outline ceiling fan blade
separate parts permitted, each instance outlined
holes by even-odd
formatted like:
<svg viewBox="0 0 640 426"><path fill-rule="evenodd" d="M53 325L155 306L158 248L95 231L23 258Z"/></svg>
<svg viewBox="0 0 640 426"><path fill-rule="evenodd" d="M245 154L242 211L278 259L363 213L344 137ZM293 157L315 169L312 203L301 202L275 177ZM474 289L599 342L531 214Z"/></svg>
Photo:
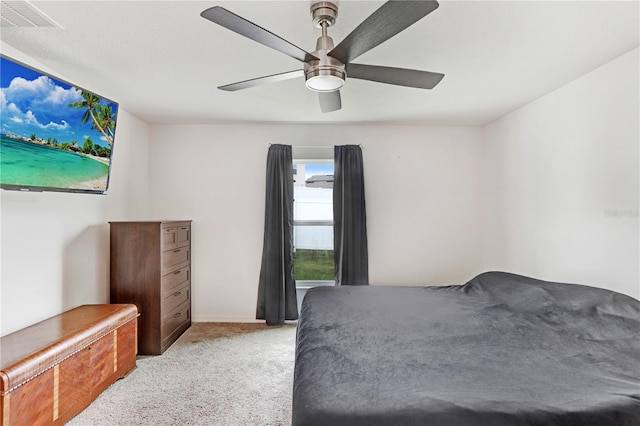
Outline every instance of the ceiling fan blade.
<svg viewBox="0 0 640 426"><path fill-rule="evenodd" d="M348 78L353 78L373 81L383 83L418 88L431 89L437 85L443 78L445 74L424 71L400 68L377 66L350 63L346 67Z"/></svg>
<svg viewBox="0 0 640 426"><path fill-rule="evenodd" d="M341 108L341 101L340 90L329 92L318 92L319 100L322 113L326 113L342 109Z"/></svg>
<svg viewBox="0 0 640 426"><path fill-rule="evenodd" d="M384 4L366 19L332 50L327 54L345 64L387 40L413 24L440 6L438 2L425 0L411 1L389 1Z"/></svg>
<svg viewBox="0 0 640 426"><path fill-rule="evenodd" d="M230 84L218 87L218 89L229 91L235 91L270 83L273 83L290 79L298 77L304 77L304 70L296 70L267 76L260 77L240 82Z"/></svg>
<svg viewBox="0 0 640 426"><path fill-rule="evenodd" d="M309 53L265 29L219 6L215 6L203 11L200 15L204 18L237 33L264 45L272 48L298 60L304 62L310 60L319 59Z"/></svg>

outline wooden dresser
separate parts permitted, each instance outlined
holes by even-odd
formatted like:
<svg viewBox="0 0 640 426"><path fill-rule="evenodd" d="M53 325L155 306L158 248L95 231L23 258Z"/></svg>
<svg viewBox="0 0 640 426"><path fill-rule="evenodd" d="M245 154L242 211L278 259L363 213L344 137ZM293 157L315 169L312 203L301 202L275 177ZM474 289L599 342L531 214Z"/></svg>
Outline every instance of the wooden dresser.
<svg viewBox="0 0 640 426"><path fill-rule="evenodd" d="M110 222L110 303L131 303L136 305L140 314L138 322L138 353L146 355L161 355L191 324L191 221L147 221L143 222Z"/></svg>

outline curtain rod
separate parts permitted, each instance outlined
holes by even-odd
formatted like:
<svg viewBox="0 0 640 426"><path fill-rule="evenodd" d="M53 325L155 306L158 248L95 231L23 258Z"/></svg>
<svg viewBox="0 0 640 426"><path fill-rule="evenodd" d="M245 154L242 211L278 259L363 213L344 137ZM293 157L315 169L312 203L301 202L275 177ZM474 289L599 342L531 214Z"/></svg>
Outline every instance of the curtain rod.
<svg viewBox="0 0 640 426"><path fill-rule="evenodd" d="M334 148L333 144L332 146L314 146L292 145L292 148L301 149L301 148L314 149L332 149ZM356 145L358 146L363 149L363 145L361 144ZM270 142L269 146L273 145Z"/></svg>

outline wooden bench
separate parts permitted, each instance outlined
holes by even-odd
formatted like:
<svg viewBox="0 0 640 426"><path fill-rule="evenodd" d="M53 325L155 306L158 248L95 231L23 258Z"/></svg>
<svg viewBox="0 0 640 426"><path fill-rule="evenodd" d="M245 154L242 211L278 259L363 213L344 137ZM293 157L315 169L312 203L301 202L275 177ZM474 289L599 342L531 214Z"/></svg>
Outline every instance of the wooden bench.
<svg viewBox="0 0 640 426"><path fill-rule="evenodd" d="M17 425L64 424L84 409L103 391L118 379L123 377L136 367L137 339L137 307L131 304L84 305L0 338L0 417L2 426Z"/></svg>

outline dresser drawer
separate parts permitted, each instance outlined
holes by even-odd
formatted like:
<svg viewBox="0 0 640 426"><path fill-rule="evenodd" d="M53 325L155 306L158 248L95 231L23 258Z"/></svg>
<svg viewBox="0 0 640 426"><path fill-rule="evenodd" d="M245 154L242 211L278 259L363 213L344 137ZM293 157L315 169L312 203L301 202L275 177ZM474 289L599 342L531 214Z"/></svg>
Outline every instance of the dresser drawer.
<svg viewBox="0 0 640 426"><path fill-rule="evenodd" d="M172 291L163 294L162 305L162 312L172 312L179 306L185 302L190 301L190 286L188 282L185 285Z"/></svg>
<svg viewBox="0 0 640 426"><path fill-rule="evenodd" d="M163 297L176 289L176 288L181 286L190 281L190 266L184 266L173 271L163 276L161 286Z"/></svg>
<svg viewBox="0 0 640 426"><path fill-rule="evenodd" d="M174 334L179 334L183 328L186 328L190 322L190 299L177 308L164 316L162 330L163 342L163 346L174 340Z"/></svg>
<svg viewBox="0 0 640 426"><path fill-rule="evenodd" d="M190 226L181 226L177 227L176 234L176 241L177 247L185 247L190 245L191 239L191 235Z"/></svg>
<svg viewBox="0 0 640 426"><path fill-rule="evenodd" d="M161 242L162 250L168 250L173 249L178 247L177 238L178 237L177 233L178 227L161 227Z"/></svg>
<svg viewBox="0 0 640 426"><path fill-rule="evenodd" d="M189 265L190 261L190 247L183 247L163 252L162 255L162 262L163 276L173 271L174 269L183 267Z"/></svg>

